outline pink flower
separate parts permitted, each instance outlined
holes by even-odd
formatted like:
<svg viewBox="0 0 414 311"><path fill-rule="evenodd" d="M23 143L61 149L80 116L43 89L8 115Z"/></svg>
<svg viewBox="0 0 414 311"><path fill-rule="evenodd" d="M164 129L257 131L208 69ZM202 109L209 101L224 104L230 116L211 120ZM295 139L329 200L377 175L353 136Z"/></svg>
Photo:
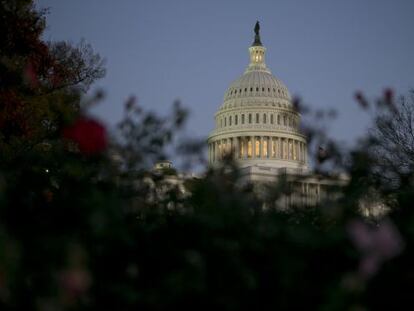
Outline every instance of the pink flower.
<svg viewBox="0 0 414 311"><path fill-rule="evenodd" d="M92 282L90 275L88 271L82 268L71 268L61 272L59 276L60 286L63 291L65 297L67 301L73 301L86 293L90 287Z"/></svg>
<svg viewBox="0 0 414 311"><path fill-rule="evenodd" d="M384 90L384 98L387 103L391 103L393 100L394 93L392 89L388 88Z"/></svg>
<svg viewBox="0 0 414 311"><path fill-rule="evenodd" d="M105 150L107 146L107 135L105 127L101 124L95 120L85 117L81 117L72 125L63 129L63 137L71 140L75 142L78 146L80 152L87 155L91 155L98 154Z"/></svg>
<svg viewBox="0 0 414 311"><path fill-rule="evenodd" d="M359 272L364 278L368 278L374 275L379 269L382 263L400 254L403 249L403 241L397 229L392 222L386 219L380 223L378 227L372 227L360 220L354 220L349 223L347 227L347 231L354 246L358 249L362 256L359 267Z"/></svg>

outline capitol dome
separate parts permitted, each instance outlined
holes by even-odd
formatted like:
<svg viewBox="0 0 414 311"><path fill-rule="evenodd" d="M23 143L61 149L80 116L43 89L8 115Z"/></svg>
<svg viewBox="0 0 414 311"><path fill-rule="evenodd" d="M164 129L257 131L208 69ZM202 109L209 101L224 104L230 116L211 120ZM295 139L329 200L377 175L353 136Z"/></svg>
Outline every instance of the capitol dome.
<svg viewBox="0 0 414 311"><path fill-rule="evenodd" d="M226 154L231 154L242 168L256 165L273 168L294 168L307 169L307 146L305 136L299 132L300 115L292 106L290 93L284 83L273 75L266 65L265 60L266 48L262 45L259 32L260 28L259 23L255 25L255 39L249 50L250 62L243 75L232 83L225 93L223 103L215 115L215 128L208 137L209 157L210 166L218 164Z"/></svg>

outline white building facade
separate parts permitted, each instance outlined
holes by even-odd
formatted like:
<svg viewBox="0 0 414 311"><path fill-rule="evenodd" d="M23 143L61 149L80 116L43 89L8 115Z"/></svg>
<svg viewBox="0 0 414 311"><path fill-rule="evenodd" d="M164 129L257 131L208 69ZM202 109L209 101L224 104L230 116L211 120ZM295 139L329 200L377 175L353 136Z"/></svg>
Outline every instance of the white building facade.
<svg viewBox="0 0 414 311"><path fill-rule="evenodd" d="M270 189L262 185L271 185L283 179L287 181L291 190L280 198L277 206L284 209L294 206L313 206L324 200L337 197L339 193L336 189L347 184L348 180L347 176L317 176L308 169L308 151L306 137L300 131L301 116L294 108L290 94L283 82L274 76L266 65L265 58L266 48L262 45L259 33L260 29L258 21L255 27L255 39L249 50L250 62L243 75L233 82L225 93L223 103L215 114L215 128L207 138L209 165L213 167L219 165L225 157L231 155L240 168L241 181L254 184L257 193L266 195L261 189Z"/></svg>

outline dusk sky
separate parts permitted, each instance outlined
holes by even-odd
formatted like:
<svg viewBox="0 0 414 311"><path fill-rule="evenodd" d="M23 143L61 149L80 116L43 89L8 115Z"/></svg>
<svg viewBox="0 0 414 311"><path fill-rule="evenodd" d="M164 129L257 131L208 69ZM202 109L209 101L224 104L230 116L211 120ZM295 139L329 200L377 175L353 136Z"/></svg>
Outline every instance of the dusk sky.
<svg viewBox="0 0 414 311"><path fill-rule="evenodd" d="M213 128L215 112L221 104L226 87L243 73L249 61L248 48L253 40L253 28L256 20L260 20L262 42L267 49L266 62L274 75L285 83L293 96L299 96L312 108L334 108L340 114L332 125L331 135L342 140L351 141L368 126L366 115L359 109L353 98L355 91L362 90L370 98L378 98L386 87L391 87L399 94L405 94L414 87L414 0L359 0L243 1L198 1L194 0L182 1L133 0L127 1L79 0L61 1L43 0L38 2L40 8L49 7L48 28L44 37L47 40L67 40L77 44L84 37L107 61L107 76L94 85L93 89L102 88L107 95L102 104L92 112L112 127L122 116L124 101L131 95L136 95L141 106L165 114L169 111L174 100L179 99L191 112L187 128L189 134L205 138Z"/></svg>

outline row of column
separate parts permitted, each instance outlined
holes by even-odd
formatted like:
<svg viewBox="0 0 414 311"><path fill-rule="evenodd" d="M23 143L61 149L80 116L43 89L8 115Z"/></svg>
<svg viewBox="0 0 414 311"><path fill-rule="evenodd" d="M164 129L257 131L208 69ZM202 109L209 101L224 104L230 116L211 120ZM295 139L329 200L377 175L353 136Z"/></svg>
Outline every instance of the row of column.
<svg viewBox="0 0 414 311"><path fill-rule="evenodd" d="M301 141L289 138L268 136L244 136L242 137L233 137L214 141L209 144L209 161L212 163L221 159L227 154L233 153L233 157L236 159L252 159L256 158L265 159L271 158L278 159L294 160L306 163L307 159L306 144Z"/></svg>
<svg viewBox="0 0 414 311"><path fill-rule="evenodd" d="M316 182L317 183L301 182L292 184L292 188L290 194L285 194L284 199L285 209L293 206L313 206L319 203L323 197L323 192L321 192L321 184Z"/></svg>

